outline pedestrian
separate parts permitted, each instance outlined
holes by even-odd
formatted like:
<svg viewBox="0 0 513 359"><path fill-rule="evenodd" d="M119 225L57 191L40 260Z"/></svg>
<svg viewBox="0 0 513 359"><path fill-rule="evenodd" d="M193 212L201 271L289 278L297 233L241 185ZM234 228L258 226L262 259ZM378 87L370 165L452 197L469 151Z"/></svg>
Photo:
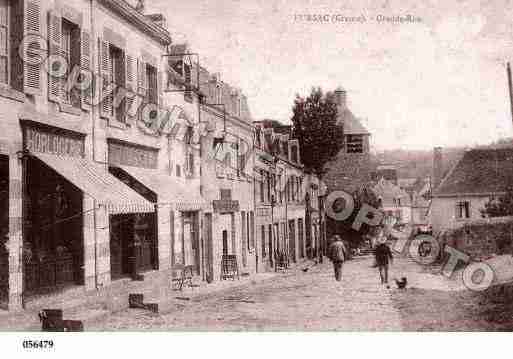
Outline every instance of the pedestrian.
<svg viewBox="0 0 513 359"><path fill-rule="evenodd" d="M387 288L390 288L388 284L388 272L389 264L391 264L393 259L392 253L389 247L386 243L386 237L382 234L378 236L379 243L378 241L374 250L375 258L375 262L380 274L381 284L385 284Z"/></svg>
<svg viewBox="0 0 513 359"><path fill-rule="evenodd" d="M336 281L341 281L342 277L342 269L343 263L347 257L347 250L340 236L338 235L334 235L331 243L329 249L329 257L333 264L335 276Z"/></svg>

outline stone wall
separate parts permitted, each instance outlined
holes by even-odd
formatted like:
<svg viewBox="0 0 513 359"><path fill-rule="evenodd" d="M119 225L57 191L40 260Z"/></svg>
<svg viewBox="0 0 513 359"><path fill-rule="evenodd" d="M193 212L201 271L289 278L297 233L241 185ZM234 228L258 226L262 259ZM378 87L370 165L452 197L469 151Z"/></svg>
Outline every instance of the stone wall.
<svg viewBox="0 0 513 359"><path fill-rule="evenodd" d="M513 249L513 216L502 217L482 219L464 224L460 227L447 230L442 233L439 238L440 243L453 247L469 255L472 259L479 260L495 255L506 254L512 253Z"/></svg>

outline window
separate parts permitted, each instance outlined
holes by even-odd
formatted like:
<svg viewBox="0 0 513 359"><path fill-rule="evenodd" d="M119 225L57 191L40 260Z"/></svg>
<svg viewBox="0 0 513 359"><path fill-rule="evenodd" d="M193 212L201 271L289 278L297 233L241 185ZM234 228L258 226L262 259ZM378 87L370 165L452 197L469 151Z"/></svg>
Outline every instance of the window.
<svg viewBox="0 0 513 359"><path fill-rule="evenodd" d="M19 43L22 39L24 34L23 23L24 22L23 5L23 1L0 0L0 83L7 85L19 91L23 90L24 81L29 79L24 77L24 68L23 63L17 51ZM32 14L39 17L39 13L35 12ZM28 16L31 14L25 14Z"/></svg>
<svg viewBox="0 0 513 359"><path fill-rule="evenodd" d="M470 202L468 201L461 201L456 204L456 218L459 219L465 219L470 218Z"/></svg>
<svg viewBox="0 0 513 359"><path fill-rule="evenodd" d="M109 46L109 51L110 67L111 71L110 78L113 79L113 83L122 88L126 87L125 86L125 69L124 52L119 48L111 44ZM111 115L119 122L125 122L125 110L124 112L125 104L123 100L122 103L117 106L111 106Z"/></svg>
<svg viewBox="0 0 513 359"><path fill-rule="evenodd" d="M0 0L0 83L5 84L9 84L9 66L10 38L11 34L10 23L10 13L9 0Z"/></svg>
<svg viewBox="0 0 513 359"><path fill-rule="evenodd" d="M304 258L305 257L304 244L303 224L303 220L304 219L300 218L298 220L298 236L299 254L300 258Z"/></svg>
<svg viewBox="0 0 513 359"><path fill-rule="evenodd" d="M222 102L222 94L221 87L220 85L216 85L215 90L215 103L217 104L221 104Z"/></svg>
<svg viewBox="0 0 513 359"><path fill-rule="evenodd" d="M192 126L188 126L186 130L185 137L185 144L190 145L192 144L193 138L194 130Z"/></svg>
<svg viewBox="0 0 513 359"><path fill-rule="evenodd" d="M249 245L250 249L254 249L256 247L255 242L255 225L254 212L252 211L250 211L250 215L249 219L250 225L250 234Z"/></svg>
<svg viewBox="0 0 513 359"><path fill-rule="evenodd" d="M266 171L266 181L267 199L266 197L267 202L271 202L271 186L270 173Z"/></svg>
<svg viewBox="0 0 513 359"><path fill-rule="evenodd" d="M291 146L291 160L296 163L298 163L298 153L297 146L293 145L295 146Z"/></svg>
<svg viewBox="0 0 513 359"><path fill-rule="evenodd" d="M274 197L274 201L276 201L276 175L274 172L271 177L272 189L272 194Z"/></svg>
<svg viewBox="0 0 513 359"><path fill-rule="evenodd" d="M255 132L255 144L257 148L261 148L261 131L260 127L256 127Z"/></svg>
<svg viewBox="0 0 513 359"><path fill-rule="evenodd" d="M267 254L266 251L266 241L265 234L266 230L265 229L265 225L261 225L261 235L260 233L261 239L261 243L262 257L265 258Z"/></svg>
<svg viewBox="0 0 513 359"><path fill-rule="evenodd" d="M188 150L186 154L186 164L185 169L186 167L186 172L187 176L192 177L194 176L194 155L192 151Z"/></svg>
<svg viewBox="0 0 513 359"><path fill-rule="evenodd" d="M148 103L157 104L158 104L158 89L157 70L155 67L149 64L146 64L146 71L145 75L147 80L148 88L147 95L146 99Z"/></svg>
<svg viewBox="0 0 513 359"><path fill-rule="evenodd" d="M181 167L180 165L176 165L176 175L177 177L181 177Z"/></svg>
<svg viewBox="0 0 513 359"><path fill-rule="evenodd" d="M347 153L363 153L363 136L361 135L347 135L346 140L346 149Z"/></svg>
<svg viewBox="0 0 513 359"><path fill-rule="evenodd" d="M183 66L184 70L184 74L185 88L184 96L185 100L192 101L192 90L191 92L192 84L192 76L191 65L185 62L184 62Z"/></svg>
<svg viewBox="0 0 513 359"><path fill-rule="evenodd" d="M251 231L250 214L248 211L246 214L246 221L247 229L246 234L247 236L246 241L247 249L250 250L251 250Z"/></svg>
<svg viewBox="0 0 513 359"><path fill-rule="evenodd" d="M278 185L279 183L278 190L279 202L280 204L283 203L283 198L282 181L282 174L278 175Z"/></svg>
<svg viewBox="0 0 513 359"><path fill-rule="evenodd" d="M259 185L260 189L260 201L262 204L265 200L265 175L263 170L260 170L260 181Z"/></svg>
<svg viewBox="0 0 513 359"><path fill-rule="evenodd" d="M75 107L80 108L81 104L80 93L75 88L70 91L67 91L67 82L72 70L77 66L80 66L80 28L75 24L65 19L62 19L62 30L61 47L62 55L67 65L67 72L65 76L61 77L60 81L61 83L61 101L62 101Z"/></svg>

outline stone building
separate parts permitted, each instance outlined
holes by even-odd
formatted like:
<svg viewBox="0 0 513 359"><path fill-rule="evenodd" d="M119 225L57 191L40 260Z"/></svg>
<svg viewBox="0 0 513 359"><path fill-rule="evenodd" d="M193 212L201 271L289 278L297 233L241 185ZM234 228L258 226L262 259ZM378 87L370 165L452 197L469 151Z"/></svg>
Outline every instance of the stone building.
<svg viewBox="0 0 513 359"><path fill-rule="evenodd" d="M347 105L347 95L345 90L339 87L335 91L335 98L337 106L337 122L343 125L344 138L342 139L343 147L335 159L327 164L328 172L324 175L322 179L326 186L328 193L341 190L351 194L357 191L367 187L371 180L370 146L369 141L370 133L361 123L360 119L356 118ZM346 228L346 223L340 223L328 218L327 220L326 231L328 238Z"/></svg>
<svg viewBox="0 0 513 359"><path fill-rule="evenodd" d="M235 255L240 273L252 273L256 271L258 256L255 236L254 181L252 170L254 164L253 149L254 130L246 96L238 89L221 80L219 74L209 73L206 69L200 68L199 78L203 99L201 106L201 121L210 130L202 139L201 175L202 181L201 191L204 198L214 210L205 218L204 226L209 232L204 239L206 250L206 270L209 280L218 280L221 276L221 260L224 255Z"/></svg>
<svg viewBox="0 0 513 359"><path fill-rule="evenodd" d="M0 2L0 12L3 26L11 35L12 41L2 44L8 60L3 62L0 91L1 141L1 183L7 196L3 197L5 231L0 248L1 291L0 300L12 310L28 304L41 293L65 293L68 288L87 295L108 288L124 288L129 278L147 282L170 279L170 268L177 264L190 266L195 276L205 275L201 230L203 213L211 212L211 205L201 197L200 144L193 141L200 115L199 106L200 92L187 85L187 76L181 75L185 82L177 83L178 75L171 69L173 57L166 56L172 41L160 14L147 16L121 0L102 0L91 2L82 0L26 1ZM35 35L34 39L48 39L21 48L39 49L38 56L46 62L22 61L15 50L22 35ZM93 86L81 86L80 81L88 84L87 78L94 79ZM24 58L33 59L33 53L27 52ZM78 86L67 87L67 81Z"/></svg>
<svg viewBox="0 0 513 359"><path fill-rule="evenodd" d="M513 181L513 148L507 148L497 149L486 148L482 149L474 149L466 151L461 159L449 172L441 182L438 187L434 188L429 215L429 222L436 234L448 229L458 228L465 223L469 223L484 217L481 211L489 200L500 196L504 194Z"/></svg>
<svg viewBox="0 0 513 359"><path fill-rule="evenodd" d="M276 263L284 259L290 263L294 263L306 258L305 187L305 176L299 154L299 145L297 140L290 138L290 126L280 126L276 128L268 121L256 121L255 126L255 169L258 180L255 186L255 211L257 215L256 230L258 240L260 244L260 255L263 268L268 269L276 268Z"/></svg>
<svg viewBox="0 0 513 359"><path fill-rule="evenodd" d="M335 91L335 97L337 105L337 122L343 125L344 133L344 138L342 139L344 146L334 161L327 164L328 170L323 179L327 186L329 191L342 190L352 193L363 185L368 183L371 179L370 149L369 140L370 134L368 130L361 124L361 120L354 115L347 105L347 95L345 90L339 87Z"/></svg>

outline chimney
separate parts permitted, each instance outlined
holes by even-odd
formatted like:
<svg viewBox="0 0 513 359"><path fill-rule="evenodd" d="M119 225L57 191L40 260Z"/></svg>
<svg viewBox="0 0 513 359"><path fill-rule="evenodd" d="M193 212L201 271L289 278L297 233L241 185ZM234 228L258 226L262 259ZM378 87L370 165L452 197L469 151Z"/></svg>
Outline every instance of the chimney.
<svg viewBox="0 0 513 359"><path fill-rule="evenodd" d="M436 189L441 182L442 180L443 169L442 154L442 147L435 147L433 151L433 173L432 190Z"/></svg>
<svg viewBox="0 0 513 359"><path fill-rule="evenodd" d="M346 90L340 86L334 91L335 97L335 101L339 109L344 110L346 107L347 106L346 101Z"/></svg>
<svg viewBox="0 0 513 359"><path fill-rule="evenodd" d="M139 13L144 13L145 9L145 0L137 0L137 3L135 7L136 11L141 12Z"/></svg>

